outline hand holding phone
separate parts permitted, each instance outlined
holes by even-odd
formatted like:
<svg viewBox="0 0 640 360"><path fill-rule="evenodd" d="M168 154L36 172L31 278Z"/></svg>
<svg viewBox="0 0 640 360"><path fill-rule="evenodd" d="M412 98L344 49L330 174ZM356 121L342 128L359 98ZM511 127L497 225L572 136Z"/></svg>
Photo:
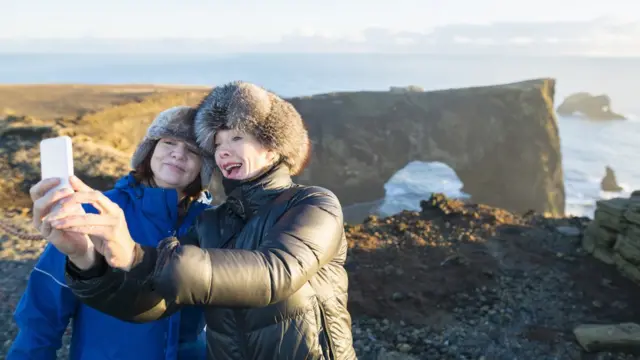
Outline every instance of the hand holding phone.
<svg viewBox="0 0 640 360"><path fill-rule="evenodd" d="M65 187L73 190L68 179L74 175L72 144L71 138L67 136L58 137L45 139L40 142L41 164L41 179L58 178L61 182L55 187L49 190L48 193ZM60 251L70 256L70 258L77 266L89 268L95 260L95 253L94 246L87 235L76 233L72 233L56 230L52 230L47 239L53 243ZM67 207L63 212L58 204L52 207L47 216L54 216L81 214L85 214L82 205ZM71 254L80 251L82 255L71 258Z"/></svg>

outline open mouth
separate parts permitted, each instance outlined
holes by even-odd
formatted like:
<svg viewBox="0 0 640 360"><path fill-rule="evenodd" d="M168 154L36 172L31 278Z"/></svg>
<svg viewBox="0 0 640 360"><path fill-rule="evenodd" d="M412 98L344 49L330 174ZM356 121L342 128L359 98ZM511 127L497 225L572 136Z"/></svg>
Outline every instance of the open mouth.
<svg viewBox="0 0 640 360"><path fill-rule="evenodd" d="M236 175L239 171L242 166L242 163L239 163L235 162L233 163L229 163L222 165L222 169L226 177L232 177Z"/></svg>

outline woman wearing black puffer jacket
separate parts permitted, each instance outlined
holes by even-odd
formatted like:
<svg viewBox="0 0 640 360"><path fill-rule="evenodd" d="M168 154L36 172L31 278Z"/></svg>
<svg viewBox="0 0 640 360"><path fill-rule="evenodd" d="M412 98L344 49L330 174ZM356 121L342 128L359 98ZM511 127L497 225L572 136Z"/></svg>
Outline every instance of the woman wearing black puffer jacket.
<svg viewBox="0 0 640 360"><path fill-rule="evenodd" d="M205 211L188 235L180 238L168 237L157 248L142 246L132 241L118 207L80 182L73 183L77 192L68 197L62 207L79 203L92 203L102 212L98 215L60 216L51 222L54 228L90 234L100 255L92 266L81 269L70 260L67 264L67 280L70 287L82 302L120 319L135 322L153 321L171 314L184 305L205 306L209 358L222 360L247 359L329 359L350 360L356 358L352 343L351 318L347 310L348 279L344 266L347 250L340 203L333 193L323 188L293 184L291 176L301 173L309 158L310 142L301 117L291 104L270 92L250 83L234 82L214 89L201 103L195 116L197 140L203 151L214 153L227 199L219 207Z"/></svg>

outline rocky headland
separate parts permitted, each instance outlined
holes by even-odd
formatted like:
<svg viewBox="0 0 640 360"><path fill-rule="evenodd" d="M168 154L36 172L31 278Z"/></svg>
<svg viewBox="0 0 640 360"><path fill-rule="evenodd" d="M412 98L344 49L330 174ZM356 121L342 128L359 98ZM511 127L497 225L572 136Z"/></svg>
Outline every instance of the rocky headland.
<svg viewBox="0 0 640 360"><path fill-rule="evenodd" d="M436 91L408 91L331 93L290 99L306 120L314 146L314 151L309 167L300 177L299 181L329 187L338 195L345 206L353 204L377 200L384 197L384 184L410 161L438 161L446 164L454 170L464 185L464 192L471 195L474 201L519 212L531 210L559 215L564 214L565 200L560 142L554 108L555 81L551 79L536 79L509 84Z"/></svg>

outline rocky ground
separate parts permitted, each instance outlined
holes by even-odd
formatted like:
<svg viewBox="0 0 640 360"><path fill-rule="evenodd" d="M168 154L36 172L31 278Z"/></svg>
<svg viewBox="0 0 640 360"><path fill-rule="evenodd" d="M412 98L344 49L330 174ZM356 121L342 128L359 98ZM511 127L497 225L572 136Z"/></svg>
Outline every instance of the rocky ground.
<svg viewBox="0 0 640 360"><path fill-rule="evenodd" d="M580 243L581 234L589 220L582 218L550 219L537 214L518 216L502 210L434 196L422 203L422 212L405 212L389 218L370 217L362 225L345 225L351 254L347 266L351 280L350 308L354 317L353 331L359 359L637 359L638 355L619 353L588 354L582 351L572 332L575 326L584 323L615 323L640 320L640 287L619 275L615 269L592 258L582 250ZM17 331L11 317L34 262L45 244L40 240L27 240L0 230L0 339L2 359ZM12 223L14 229L31 233L27 208L4 208L0 214L0 218ZM66 348L60 353L64 359Z"/></svg>
<svg viewBox="0 0 640 360"><path fill-rule="evenodd" d="M363 225L346 226L351 250L348 267L351 277L351 310L355 316L354 333L357 349L361 359L612 359L635 359L637 355L618 353L587 354L581 351L572 332L576 325L584 323L614 323L640 320L640 287L619 275L614 268L595 260L583 251L580 244L580 236L589 220L582 218L551 219L535 214L520 217L505 211L480 205L466 204L437 196L422 203L422 212L407 212L385 219L370 218Z"/></svg>

